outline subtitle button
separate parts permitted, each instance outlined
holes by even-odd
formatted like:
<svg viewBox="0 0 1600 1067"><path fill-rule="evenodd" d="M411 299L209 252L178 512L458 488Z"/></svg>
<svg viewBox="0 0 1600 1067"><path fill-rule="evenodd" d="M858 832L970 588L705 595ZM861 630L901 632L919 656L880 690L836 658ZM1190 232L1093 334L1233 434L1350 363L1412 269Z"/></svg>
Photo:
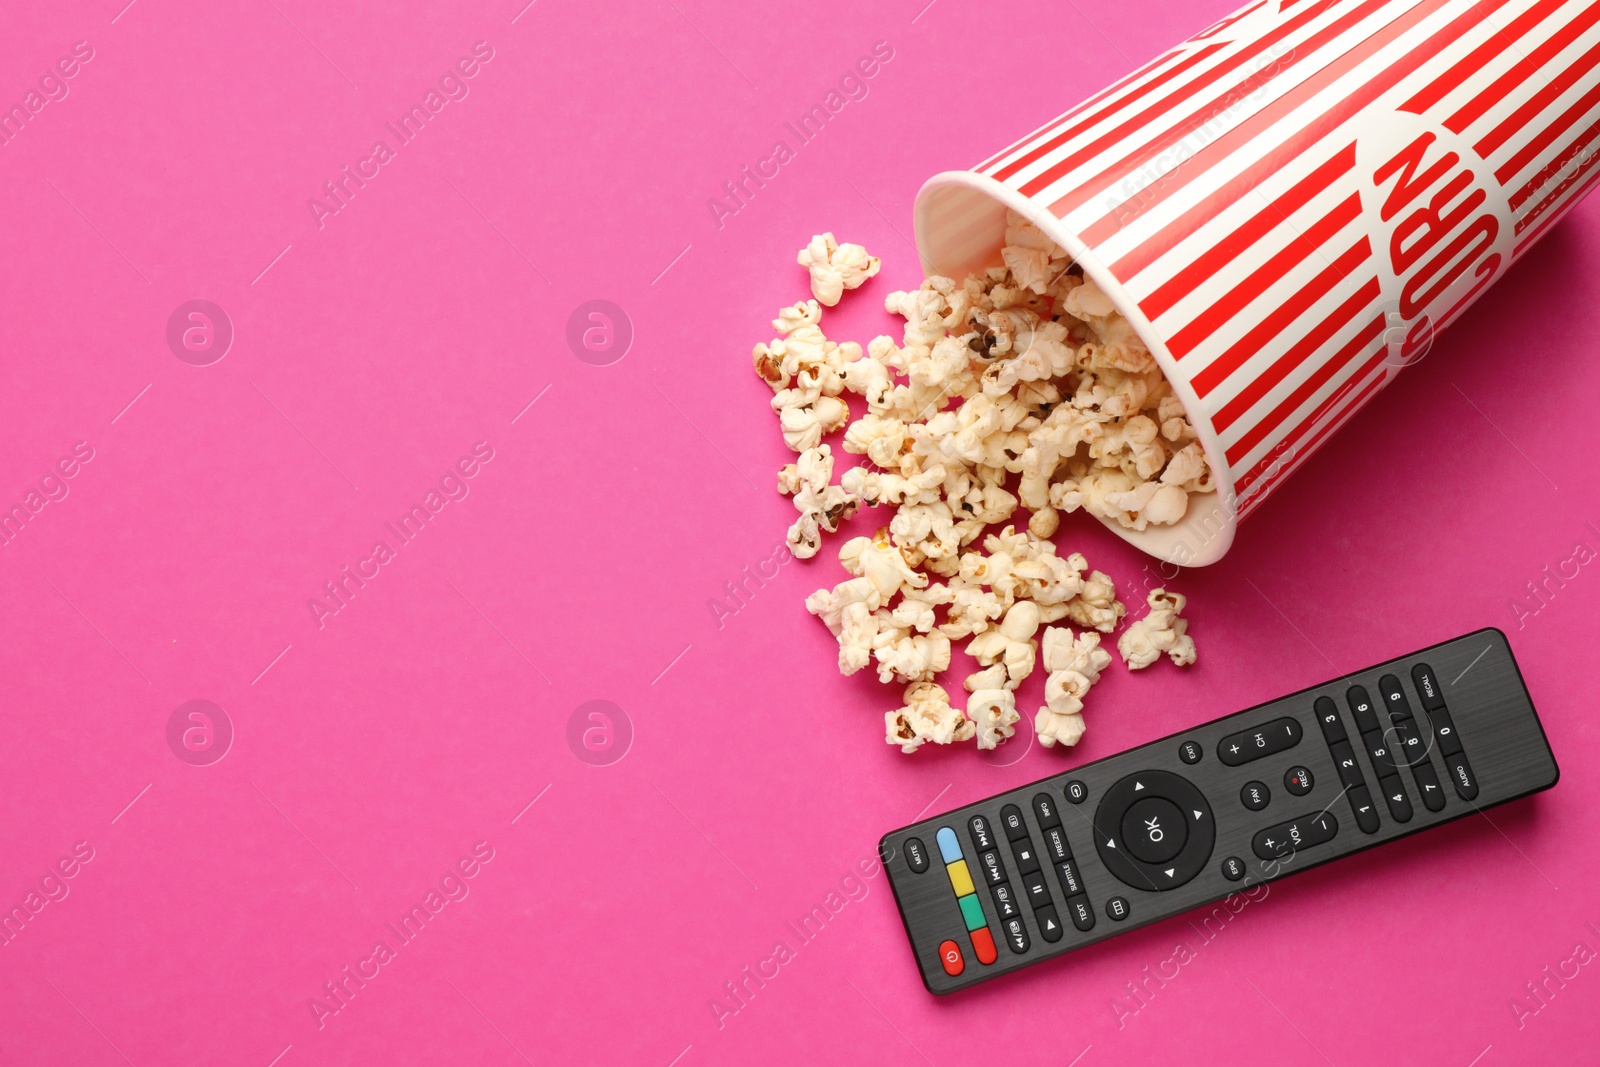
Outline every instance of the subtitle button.
<svg viewBox="0 0 1600 1067"><path fill-rule="evenodd" d="M939 946L938 952L943 969L949 976L954 977L961 975L964 970L964 961L958 945L952 940L945 940Z"/></svg>

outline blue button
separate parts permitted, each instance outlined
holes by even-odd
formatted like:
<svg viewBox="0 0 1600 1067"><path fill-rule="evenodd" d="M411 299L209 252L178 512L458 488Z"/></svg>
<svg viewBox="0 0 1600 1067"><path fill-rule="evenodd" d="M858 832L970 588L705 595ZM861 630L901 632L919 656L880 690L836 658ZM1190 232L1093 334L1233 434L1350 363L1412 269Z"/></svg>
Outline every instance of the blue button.
<svg viewBox="0 0 1600 1067"><path fill-rule="evenodd" d="M962 858L962 854L958 840L954 831L948 827L940 827L936 834L936 840L944 862L948 864Z"/></svg>

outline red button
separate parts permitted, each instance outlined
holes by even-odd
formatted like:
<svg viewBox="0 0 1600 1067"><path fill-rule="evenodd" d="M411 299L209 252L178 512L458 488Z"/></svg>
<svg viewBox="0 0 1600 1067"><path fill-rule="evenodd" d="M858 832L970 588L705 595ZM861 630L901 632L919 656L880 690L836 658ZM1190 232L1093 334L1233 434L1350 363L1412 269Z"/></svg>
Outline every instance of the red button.
<svg viewBox="0 0 1600 1067"><path fill-rule="evenodd" d="M986 927L969 933L979 962L985 965L993 964L997 958L996 947L989 929Z"/></svg>
<svg viewBox="0 0 1600 1067"><path fill-rule="evenodd" d="M946 973L952 977L960 975L964 969L964 964L959 947L953 940L944 940L939 947L939 955Z"/></svg>

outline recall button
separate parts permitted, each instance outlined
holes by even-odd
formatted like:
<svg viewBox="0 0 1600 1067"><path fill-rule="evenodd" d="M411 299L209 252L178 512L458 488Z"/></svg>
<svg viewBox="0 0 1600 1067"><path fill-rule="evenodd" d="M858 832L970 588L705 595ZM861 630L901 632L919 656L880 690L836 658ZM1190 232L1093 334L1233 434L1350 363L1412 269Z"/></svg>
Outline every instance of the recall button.
<svg viewBox="0 0 1600 1067"><path fill-rule="evenodd" d="M1414 685L1421 699L1424 709L1430 713L1443 709L1445 705L1436 676L1430 665L1419 663L1412 668L1411 674Z"/></svg>
<svg viewBox="0 0 1600 1067"><path fill-rule="evenodd" d="M944 940L939 946L938 952L941 962L946 973L953 977L961 975L964 969L964 961L958 945L952 940Z"/></svg>

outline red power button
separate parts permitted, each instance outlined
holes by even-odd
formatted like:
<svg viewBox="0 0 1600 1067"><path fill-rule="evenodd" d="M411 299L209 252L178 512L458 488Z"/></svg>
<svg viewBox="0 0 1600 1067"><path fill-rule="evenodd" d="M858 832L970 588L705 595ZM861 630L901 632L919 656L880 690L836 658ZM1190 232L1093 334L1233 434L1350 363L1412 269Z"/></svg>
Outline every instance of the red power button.
<svg viewBox="0 0 1600 1067"><path fill-rule="evenodd" d="M952 940L944 940L939 947L939 956L946 973L952 977L960 975L964 969L964 964L961 952L957 944Z"/></svg>

